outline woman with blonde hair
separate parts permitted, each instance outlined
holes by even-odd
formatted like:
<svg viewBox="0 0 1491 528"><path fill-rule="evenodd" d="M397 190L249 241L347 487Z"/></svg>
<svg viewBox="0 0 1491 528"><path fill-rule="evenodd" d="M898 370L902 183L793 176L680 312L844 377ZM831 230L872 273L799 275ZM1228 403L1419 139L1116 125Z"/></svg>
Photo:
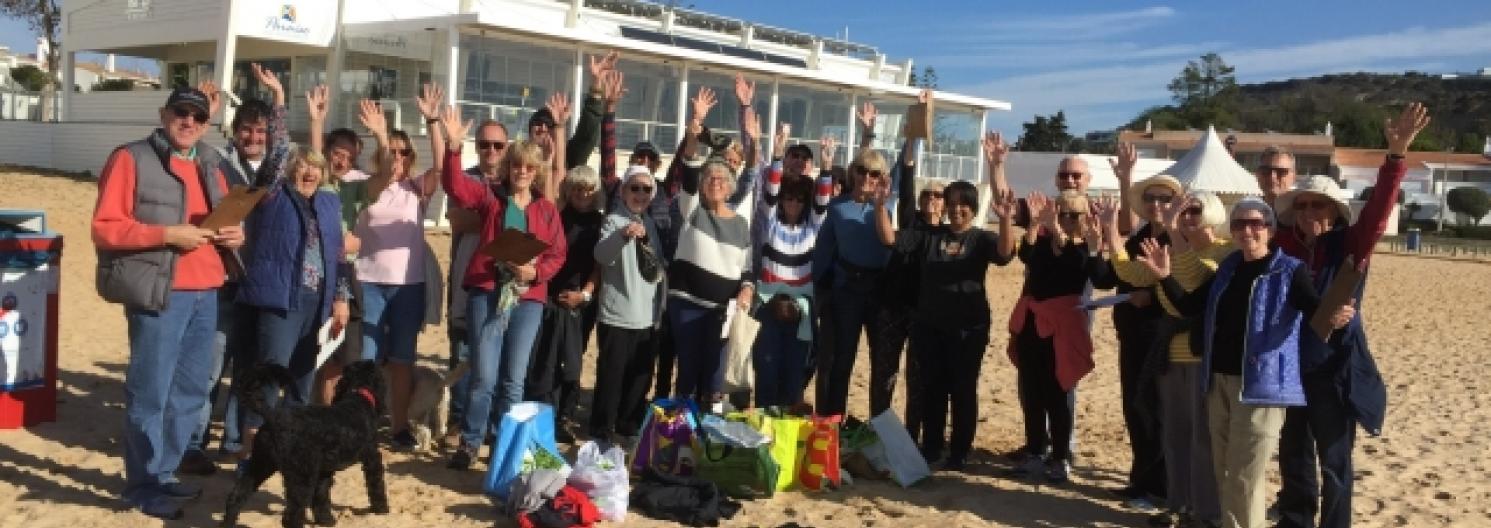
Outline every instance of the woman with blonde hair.
<svg viewBox="0 0 1491 528"><path fill-rule="evenodd" d="M467 319L473 351L470 387L461 432L461 443L447 465L455 470L469 468L492 425L491 417L500 416L523 398L530 357L549 296L549 285L565 262L568 246L559 211L552 198L557 192L554 179L563 178L564 142L547 139L552 145L547 158L541 145L530 140L511 143L498 167L498 185L491 187L462 174L461 145L472 123L462 121L456 107L447 106L442 116L446 142L441 181L450 199L458 207L474 210L482 217L480 246L485 246L505 230L524 231L548 246L528 263L500 262L482 252L473 255L462 282L468 293ZM568 113L568 104L551 102L549 108L556 121L563 122Z"/></svg>

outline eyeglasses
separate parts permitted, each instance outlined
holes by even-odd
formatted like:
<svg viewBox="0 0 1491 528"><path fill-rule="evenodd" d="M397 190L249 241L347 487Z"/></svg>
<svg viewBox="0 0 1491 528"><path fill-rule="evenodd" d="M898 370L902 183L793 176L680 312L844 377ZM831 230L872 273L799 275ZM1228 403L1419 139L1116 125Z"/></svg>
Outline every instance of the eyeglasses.
<svg viewBox="0 0 1491 528"><path fill-rule="evenodd" d="M1257 172L1264 175L1269 175L1276 178L1286 177L1293 169L1289 167L1263 166L1258 166Z"/></svg>
<svg viewBox="0 0 1491 528"><path fill-rule="evenodd" d="M206 124L211 117L204 113L183 105L184 106L175 106L171 108L173 115L178 118L184 118L191 117L197 124Z"/></svg>
<svg viewBox="0 0 1491 528"><path fill-rule="evenodd" d="M650 194L653 190L652 186L637 184L632 184L627 187L630 192L638 194Z"/></svg>
<svg viewBox="0 0 1491 528"><path fill-rule="evenodd" d="M1256 218L1238 218L1230 220L1230 227L1232 231L1253 230L1261 230L1269 226L1264 219Z"/></svg>
<svg viewBox="0 0 1491 528"><path fill-rule="evenodd" d="M1057 179L1066 179L1079 180L1086 174L1082 172L1057 172Z"/></svg>
<svg viewBox="0 0 1491 528"><path fill-rule="evenodd" d="M1292 208L1297 211L1311 210L1318 211L1328 210L1332 205L1327 202L1319 200L1297 200L1293 203Z"/></svg>
<svg viewBox="0 0 1491 528"><path fill-rule="evenodd" d="M1180 212L1184 215L1195 216L1199 216L1203 213L1203 209L1200 207L1191 207L1183 210Z"/></svg>
<svg viewBox="0 0 1491 528"><path fill-rule="evenodd" d="M1156 203L1167 204L1171 202L1174 196L1170 194L1148 193L1144 193L1141 197L1142 203Z"/></svg>
<svg viewBox="0 0 1491 528"><path fill-rule="evenodd" d="M1080 212L1070 211L1068 212L1062 212L1058 215L1061 220L1065 220L1072 221L1079 220L1084 214Z"/></svg>
<svg viewBox="0 0 1491 528"><path fill-rule="evenodd" d="M403 148L401 149L390 149L390 151L393 155L402 157L407 158L412 156L415 150L411 148Z"/></svg>
<svg viewBox="0 0 1491 528"><path fill-rule="evenodd" d="M506 141L493 141L477 140L476 145L479 150L504 150L506 146Z"/></svg>

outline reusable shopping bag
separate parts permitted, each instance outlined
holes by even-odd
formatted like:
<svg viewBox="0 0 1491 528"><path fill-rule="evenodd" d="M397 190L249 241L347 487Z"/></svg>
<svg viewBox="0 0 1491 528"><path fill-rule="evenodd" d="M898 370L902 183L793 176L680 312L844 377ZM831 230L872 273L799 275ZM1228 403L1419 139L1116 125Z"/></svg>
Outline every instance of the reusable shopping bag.
<svg viewBox="0 0 1491 528"><path fill-rule="evenodd" d="M554 437L554 416L552 407L546 404L534 402L523 402L512 406L502 418L498 431L498 437L493 445L491 460L484 484L486 493L505 499L509 495L511 483L520 475L538 469L558 470L568 474L570 467L561 456Z"/></svg>
<svg viewBox="0 0 1491 528"><path fill-rule="evenodd" d="M724 363L723 391L729 392L753 391L755 379L752 349L761 325L757 320L744 310L740 310L733 304L727 309L731 311L729 331L723 358Z"/></svg>
<svg viewBox="0 0 1491 528"><path fill-rule="evenodd" d="M697 419L697 408L692 400L678 400L659 398L649 405L638 435L638 441L633 454L631 469L637 474L650 467L661 473L684 476L692 475L696 464L695 457L696 439L695 432L699 430Z"/></svg>
<svg viewBox="0 0 1491 528"><path fill-rule="evenodd" d="M811 428L811 420L801 417L783 416L764 421L764 425L770 429L772 440L769 450L770 458L779 467L779 476L776 483L776 491L788 491L799 481L799 468L805 440Z"/></svg>
<svg viewBox="0 0 1491 528"><path fill-rule="evenodd" d="M746 413L732 413L726 417L707 415L700 421L705 432L701 437L703 456L698 460L700 477L715 483L721 492L736 498L752 498L774 494L780 471L770 454L770 439L749 425L750 416Z"/></svg>
<svg viewBox="0 0 1491 528"><path fill-rule="evenodd" d="M808 420L802 450L802 459L798 467L798 481L804 490L820 490L826 488L836 488L842 484L839 453L840 449L838 425L842 418L839 414L831 416L815 416Z"/></svg>
<svg viewBox="0 0 1491 528"><path fill-rule="evenodd" d="M904 487L908 487L931 475L931 470L904 426L893 410L887 410L870 420L870 425L875 431L878 441L865 447L861 451L875 468L889 472L893 480Z"/></svg>

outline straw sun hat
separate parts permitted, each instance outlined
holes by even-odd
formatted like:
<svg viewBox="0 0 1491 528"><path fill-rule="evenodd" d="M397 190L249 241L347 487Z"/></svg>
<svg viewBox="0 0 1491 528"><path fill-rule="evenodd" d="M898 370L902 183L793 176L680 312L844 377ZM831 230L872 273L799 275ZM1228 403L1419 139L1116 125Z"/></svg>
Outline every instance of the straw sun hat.
<svg viewBox="0 0 1491 528"><path fill-rule="evenodd" d="M1172 176L1162 174L1154 176L1132 184L1130 194L1130 207L1136 211L1143 211L1145 206L1143 195L1149 188L1159 186L1167 188L1172 192L1174 197L1180 197L1184 195L1183 186L1179 180Z"/></svg>
<svg viewBox="0 0 1491 528"><path fill-rule="evenodd" d="M1312 195L1327 198L1337 206L1337 222L1349 222L1351 218L1351 209L1349 204L1342 198L1343 192L1340 186L1333 180L1326 176L1315 175L1305 179L1297 183L1295 188L1278 197L1273 205L1278 216L1279 222L1283 225L1293 225L1295 221L1295 212L1293 207L1298 198L1305 195Z"/></svg>

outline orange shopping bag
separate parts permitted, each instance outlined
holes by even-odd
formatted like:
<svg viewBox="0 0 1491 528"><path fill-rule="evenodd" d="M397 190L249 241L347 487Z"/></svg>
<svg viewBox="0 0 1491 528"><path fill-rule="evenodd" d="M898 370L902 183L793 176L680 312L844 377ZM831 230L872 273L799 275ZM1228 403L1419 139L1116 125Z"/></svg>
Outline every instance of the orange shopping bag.
<svg viewBox="0 0 1491 528"><path fill-rule="evenodd" d="M837 488L841 483L838 428L842 415L824 416L815 416L809 419L803 451L803 459L799 466L799 482L804 490L820 490L826 487Z"/></svg>

